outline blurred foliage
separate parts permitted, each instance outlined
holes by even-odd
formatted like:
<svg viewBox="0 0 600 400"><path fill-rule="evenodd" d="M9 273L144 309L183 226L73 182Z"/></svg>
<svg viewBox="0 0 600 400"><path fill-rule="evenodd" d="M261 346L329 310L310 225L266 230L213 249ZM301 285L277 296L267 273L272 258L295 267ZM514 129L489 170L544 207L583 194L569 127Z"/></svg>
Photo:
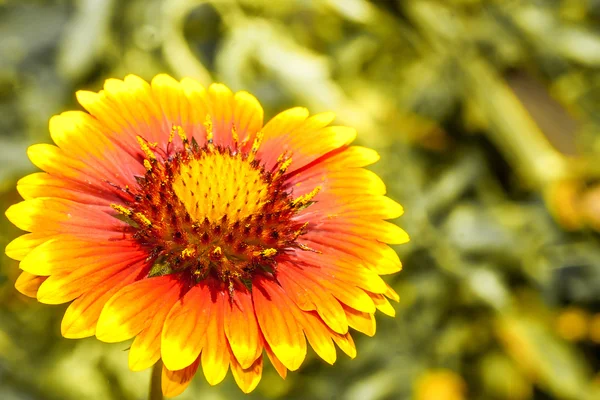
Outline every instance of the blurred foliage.
<svg viewBox="0 0 600 400"><path fill-rule="evenodd" d="M339 122L357 127L361 143L380 150L382 161L373 167L387 181L390 195L404 204L407 212L398 222L412 235L411 244L397 247L406 268L388 280L402 296L396 319L378 316L378 334L372 339L356 335L359 355L353 362L342 355L332 368L311 355L303 367L283 381L268 367L252 399L413 399L417 400L502 399L600 399L600 240L595 230L600 228L600 68L600 0L321 0L169 0L138 0L20 1L2 0L0 4L0 200L3 210L19 199L14 189L16 178L34 170L26 157L26 147L35 142L48 142L47 122L51 115L76 107L74 92L79 89L99 90L104 79L134 73L148 79L158 72L194 77L207 84L214 80L255 93L270 116L289 106L306 105L313 112L335 110ZM134 373L127 370L127 344L107 345L93 339L69 340L60 338L60 320L66 306L44 306L17 293L13 287L19 264L2 256L0 266L0 399L144 399L150 372ZM199 375L180 399L245 399L230 377L221 385L211 389ZM0 244L3 248L19 232L1 219Z"/></svg>

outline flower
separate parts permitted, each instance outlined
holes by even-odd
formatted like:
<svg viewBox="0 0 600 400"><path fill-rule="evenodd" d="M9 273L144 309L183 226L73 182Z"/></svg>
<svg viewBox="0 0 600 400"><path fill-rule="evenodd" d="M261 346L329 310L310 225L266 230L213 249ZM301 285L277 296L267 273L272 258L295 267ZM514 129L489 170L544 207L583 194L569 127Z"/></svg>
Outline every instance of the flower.
<svg viewBox="0 0 600 400"><path fill-rule="evenodd" d="M428 370L418 379L415 385L415 400L461 400L465 399L466 389L466 384L461 376L450 370L441 369L439 370Z"/></svg>
<svg viewBox="0 0 600 400"><path fill-rule="evenodd" d="M150 84L132 74L123 80L109 79L100 93L78 91L78 102L88 111L70 111L53 117L48 125L55 145L37 144L28 149L29 159L44 172L33 173L17 182L24 201L7 209L8 220L27 233L8 244L6 254L19 261L23 271L16 283L17 290L46 304L70 303L62 322L62 335L71 339L92 336L109 343L133 339L128 357L131 370L144 370L163 358L162 386L165 396L181 394L200 366L211 386L223 380L229 368L242 391L251 392L261 379L264 352L282 377L301 366L309 344L328 364L337 360L334 343L352 358L357 354L348 327L369 335L375 334L375 310L395 314L387 298L397 299L397 295L379 276L401 270L400 260L388 244L407 242L407 233L386 220L402 215L402 207L385 196L385 186L374 173L362 168L379 160L375 150L350 145L357 133L352 128L329 125L335 117L331 112L310 116L304 107L284 111L263 126L263 111L257 100L245 91L234 93L219 83L206 89L190 78L179 82L166 75L157 75Z"/></svg>

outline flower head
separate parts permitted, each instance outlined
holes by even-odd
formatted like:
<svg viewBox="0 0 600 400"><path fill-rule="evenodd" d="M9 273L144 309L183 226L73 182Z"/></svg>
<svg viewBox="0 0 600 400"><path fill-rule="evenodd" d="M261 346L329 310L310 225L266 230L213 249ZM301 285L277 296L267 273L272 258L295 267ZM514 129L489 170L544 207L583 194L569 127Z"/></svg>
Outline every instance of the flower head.
<svg viewBox="0 0 600 400"><path fill-rule="evenodd" d="M388 244L406 242L406 233L385 219L399 217L403 208L385 196L385 186L375 174L362 168L378 160L377 152L350 144L356 135L352 128L328 125L335 119L331 112L310 116L304 107L284 111L263 126L263 111L257 100L246 92L234 93L219 83L205 89L192 79L178 81L160 74L149 84L135 76L108 80L100 93L77 92L78 101L88 112L70 111L50 119L50 133L56 145L37 144L28 149L29 159L42 170L18 181L18 190L25 200L9 208L5 215L18 227L29 232L10 243L5 252L18 261L23 272L15 284L18 290L47 304L71 302L62 321L62 334L72 339L94 335L104 342L118 342L134 338L129 354L129 368L140 371L163 359L163 392L169 397L183 392L200 365L210 385L221 382L229 369L243 392L251 392L260 380L265 353L282 377L301 366L309 343L319 356L331 364L337 359L334 343L352 358L357 354L348 327L372 336L375 332L374 312L395 313L388 300L398 296L379 276L401 270L400 260Z"/></svg>

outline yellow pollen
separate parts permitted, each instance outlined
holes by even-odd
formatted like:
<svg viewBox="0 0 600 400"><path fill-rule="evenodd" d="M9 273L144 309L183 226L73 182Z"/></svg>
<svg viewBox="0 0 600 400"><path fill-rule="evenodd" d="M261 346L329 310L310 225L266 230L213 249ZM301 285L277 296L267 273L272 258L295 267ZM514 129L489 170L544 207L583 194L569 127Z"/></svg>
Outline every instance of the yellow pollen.
<svg viewBox="0 0 600 400"><path fill-rule="evenodd" d="M137 220L143 224L148 227L152 226L152 222L143 214L139 212L135 214L136 220Z"/></svg>
<svg viewBox="0 0 600 400"><path fill-rule="evenodd" d="M247 143L248 143L250 138L250 134L247 134L244 138L240 144L239 148L240 147L241 148L245 147Z"/></svg>
<svg viewBox="0 0 600 400"><path fill-rule="evenodd" d="M177 125L174 125L172 128L171 132L171 136L174 137L174 136L175 131L184 145L187 145L188 141L186 134L182 127ZM170 140L172 140L171 138L170 136ZM185 146L186 148L188 147L186 146Z"/></svg>
<svg viewBox="0 0 600 400"><path fill-rule="evenodd" d="M305 222L302 226L301 228L294 232L294 237L295 239L302 235L305 231L309 224L309 222Z"/></svg>
<svg viewBox="0 0 600 400"><path fill-rule="evenodd" d="M213 255L216 257L221 257L222 255L222 250L220 246L216 246L212 252L212 256Z"/></svg>
<svg viewBox="0 0 600 400"><path fill-rule="evenodd" d="M208 143L212 145L213 137L213 128L211 116L208 113L204 122L204 126L206 130L206 138Z"/></svg>
<svg viewBox="0 0 600 400"><path fill-rule="evenodd" d="M245 218L258 213L264 203L268 200L269 186L259 170L253 167L248 160L225 153L217 152L205 153L199 158L190 160L187 164L182 164L172 183L173 191L182 203L193 221L200 222L207 218L210 223L218 223L224 216L231 222Z"/></svg>
<svg viewBox="0 0 600 400"><path fill-rule="evenodd" d="M148 142L140 136L136 136L136 138L140 146L140 147L146 156L149 160L155 160L156 158L155 154L152 151Z"/></svg>
<svg viewBox="0 0 600 400"><path fill-rule="evenodd" d="M150 162L146 159L144 159L143 162L143 164L147 171L151 171L152 170L152 166Z"/></svg>
<svg viewBox="0 0 600 400"><path fill-rule="evenodd" d="M270 248L263 250L261 253L262 256L267 258L270 257L271 257L277 254L277 250L273 248Z"/></svg>
<svg viewBox="0 0 600 400"><path fill-rule="evenodd" d="M168 141L169 144L173 142L174 137L176 128L176 126L173 126L170 132L169 138Z"/></svg>
<svg viewBox="0 0 600 400"><path fill-rule="evenodd" d="M292 159L291 157L287 159L281 164L281 165L279 169L280 173L285 173L291 164L292 163Z"/></svg>
<svg viewBox="0 0 600 400"><path fill-rule="evenodd" d="M190 258L194 256L196 252L195 248L193 247L187 247L187 248L183 250L181 254L183 258Z"/></svg>
<svg viewBox="0 0 600 400"><path fill-rule="evenodd" d="M252 147L252 152L255 153L257 152L262 142L264 136L264 132L263 131L259 131L258 133L257 131L256 137L254 140Z"/></svg>
<svg viewBox="0 0 600 400"><path fill-rule="evenodd" d="M300 196L293 201L293 206L304 206L308 204L319 192L322 186L318 186L313 190L312 191L301 196Z"/></svg>
<svg viewBox="0 0 600 400"><path fill-rule="evenodd" d="M309 251L315 253L321 254L321 251L319 251L308 246L304 244L298 244L298 248L299 248L305 251Z"/></svg>
<svg viewBox="0 0 600 400"><path fill-rule="evenodd" d="M127 208L121 205L113 204L111 204L111 207L119 213L125 216L129 216L133 215L133 212Z"/></svg>
<svg viewBox="0 0 600 400"><path fill-rule="evenodd" d="M237 146L239 141L239 135L238 137L237 131L235 125L232 125L232 137L235 145Z"/></svg>
<svg viewBox="0 0 600 400"><path fill-rule="evenodd" d="M249 160L252 161L254 160L255 156L259 149L262 142L264 136L264 132L262 131L257 132L257 133L252 145L251 152L248 157Z"/></svg>

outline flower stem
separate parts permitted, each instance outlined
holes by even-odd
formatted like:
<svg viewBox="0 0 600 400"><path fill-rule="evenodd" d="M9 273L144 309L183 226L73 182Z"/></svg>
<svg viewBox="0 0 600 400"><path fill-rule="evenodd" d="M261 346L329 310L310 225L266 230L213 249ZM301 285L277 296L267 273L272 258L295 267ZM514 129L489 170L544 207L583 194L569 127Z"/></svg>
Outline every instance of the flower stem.
<svg viewBox="0 0 600 400"><path fill-rule="evenodd" d="M163 397L161 385L162 364L162 360L160 360L153 366L150 383L148 400L163 400Z"/></svg>

